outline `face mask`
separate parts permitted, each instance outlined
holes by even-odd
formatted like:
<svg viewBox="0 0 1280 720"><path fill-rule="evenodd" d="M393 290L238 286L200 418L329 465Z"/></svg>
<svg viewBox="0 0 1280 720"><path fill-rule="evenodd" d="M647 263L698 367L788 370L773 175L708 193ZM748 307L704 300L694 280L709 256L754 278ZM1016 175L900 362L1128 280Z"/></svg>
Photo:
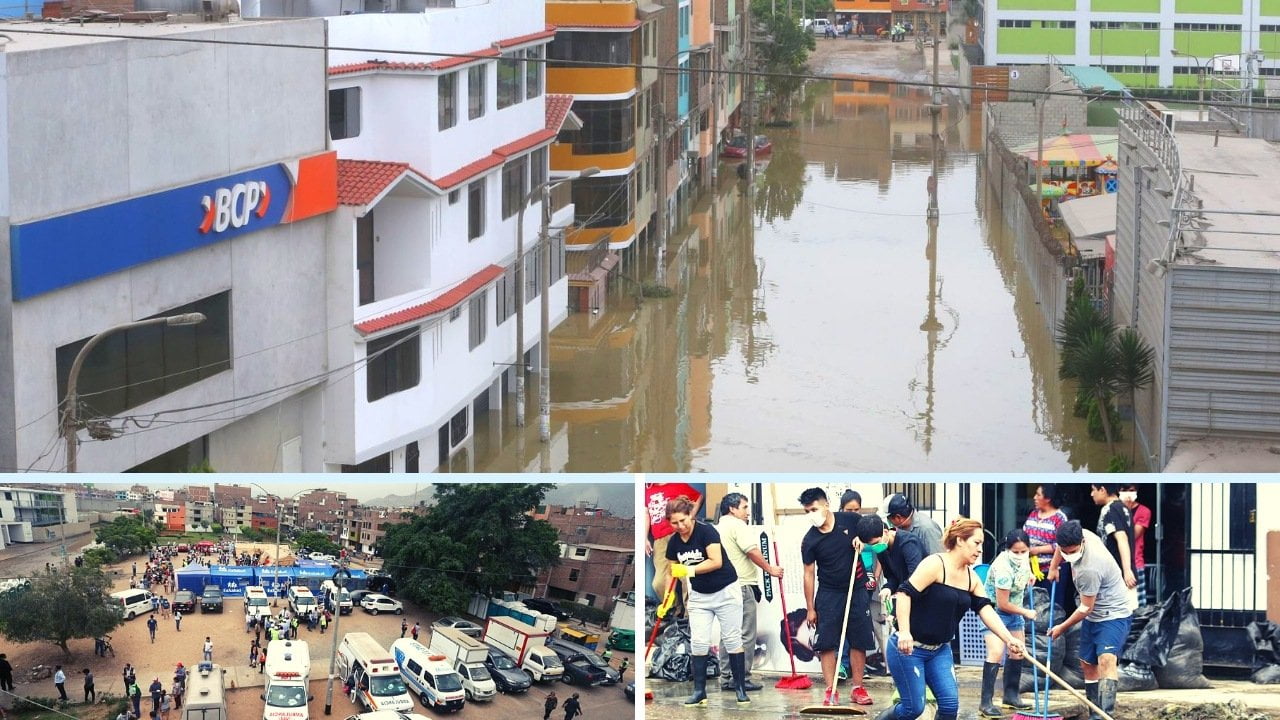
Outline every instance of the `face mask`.
<svg viewBox="0 0 1280 720"><path fill-rule="evenodd" d="M1074 553L1063 553L1063 557L1066 561L1070 563L1074 563L1078 561L1082 558L1083 554L1083 548Z"/></svg>
<svg viewBox="0 0 1280 720"><path fill-rule="evenodd" d="M811 524L816 528L819 528L825 524L826 520L826 513L819 509L808 513Z"/></svg>
<svg viewBox="0 0 1280 720"><path fill-rule="evenodd" d="M1010 556L1011 555L1015 564L1026 564L1029 557L1029 553L1024 553L1010 552Z"/></svg>
<svg viewBox="0 0 1280 720"><path fill-rule="evenodd" d="M870 550L874 553L879 554L883 552L887 549L888 545L887 541L882 541L868 546Z"/></svg>
<svg viewBox="0 0 1280 720"><path fill-rule="evenodd" d="M1119 498L1123 501L1127 503L1132 503L1137 501L1137 493L1133 491L1128 491L1119 493Z"/></svg>

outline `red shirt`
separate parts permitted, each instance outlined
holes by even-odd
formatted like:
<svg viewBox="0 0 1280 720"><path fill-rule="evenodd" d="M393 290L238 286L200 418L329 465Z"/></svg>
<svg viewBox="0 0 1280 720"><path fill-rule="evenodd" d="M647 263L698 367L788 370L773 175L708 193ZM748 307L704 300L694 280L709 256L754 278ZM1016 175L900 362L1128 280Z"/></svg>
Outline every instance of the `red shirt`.
<svg viewBox="0 0 1280 720"><path fill-rule="evenodd" d="M1151 524L1152 516L1151 510L1147 507L1138 503L1132 510L1133 522L1136 537L1133 563L1135 570L1141 570L1145 568L1144 553L1144 549L1146 533L1150 528ZM1142 536L1136 536L1136 529L1139 525L1146 529Z"/></svg>
<svg viewBox="0 0 1280 720"><path fill-rule="evenodd" d="M655 541L673 534L674 529L668 520L666 515L668 502L677 497L684 496L696 502L701 499L700 493L690 485L683 483L657 483L646 484L645 495L645 503L649 518L651 535Z"/></svg>

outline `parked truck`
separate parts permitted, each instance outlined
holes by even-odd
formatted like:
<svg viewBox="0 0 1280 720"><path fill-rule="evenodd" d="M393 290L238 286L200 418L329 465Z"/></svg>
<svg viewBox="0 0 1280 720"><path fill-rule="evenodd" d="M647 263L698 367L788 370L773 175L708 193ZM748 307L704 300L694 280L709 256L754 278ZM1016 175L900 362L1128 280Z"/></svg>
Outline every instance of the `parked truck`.
<svg viewBox="0 0 1280 720"><path fill-rule="evenodd" d="M287 640L274 640L267 645L267 661L264 669L265 687L261 697L265 702L262 720L308 720L310 658L308 645L305 641Z"/></svg>
<svg viewBox="0 0 1280 720"><path fill-rule="evenodd" d="M550 634L508 616L494 616L487 619L484 637L485 643L499 650L513 659L522 670L535 682L552 681L559 680L564 672L564 668L556 653L546 647L546 642Z"/></svg>
<svg viewBox="0 0 1280 720"><path fill-rule="evenodd" d="M473 701L488 701L496 697L497 691L496 685L484 664L490 648L485 644L457 630L448 628L433 628L429 648L432 653L442 655L461 677L467 698Z"/></svg>
<svg viewBox="0 0 1280 720"><path fill-rule="evenodd" d="M223 670L218 666L211 663L201 663L195 672L188 675L183 705L178 715L179 720L230 720L224 697L224 687Z"/></svg>

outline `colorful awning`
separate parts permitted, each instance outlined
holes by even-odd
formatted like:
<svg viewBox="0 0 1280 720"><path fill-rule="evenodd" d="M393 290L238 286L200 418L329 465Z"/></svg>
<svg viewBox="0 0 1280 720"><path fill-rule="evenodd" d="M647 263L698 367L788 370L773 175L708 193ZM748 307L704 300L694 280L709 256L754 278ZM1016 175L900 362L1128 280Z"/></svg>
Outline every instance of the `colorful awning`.
<svg viewBox="0 0 1280 720"><path fill-rule="evenodd" d="M1074 167L1085 168L1098 166L1117 156L1118 138L1114 135L1064 134L1044 139L1042 165L1048 167ZM1014 151L1031 161L1032 165L1036 164L1038 153L1037 143L1033 142L1015 147Z"/></svg>

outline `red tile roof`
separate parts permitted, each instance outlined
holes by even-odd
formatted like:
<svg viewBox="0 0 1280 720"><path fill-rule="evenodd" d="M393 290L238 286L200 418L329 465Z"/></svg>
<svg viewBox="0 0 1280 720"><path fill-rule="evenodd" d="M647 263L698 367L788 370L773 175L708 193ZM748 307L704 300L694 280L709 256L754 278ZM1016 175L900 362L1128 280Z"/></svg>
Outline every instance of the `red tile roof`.
<svg viewBox="0 0 1280 720"><path fill-rule="evenodd" d="M577 23L562 23L555 26L558 30L572 30L579 29L602 30L614 30L619 31L632 30L638 28L642 24L640 20L636 20L631 22L620 24Z"/></svg>
<svg viewBox="0 0 1280 720"><path fill-rule="evenodd" d="M559 129L553 130L544 128L511 143L495 148L494 153L505 158L515 155L552 140L556 137Z"/></svg>
<svg viewBox="0 0 1280 720"><path fill-rule="evenodd" d="M547 25L545 30L537 32L497 41L498 48L504 49L554 37L556 30L555 25Z"/></svg>
<svg viewBox="0 0 1280 720"><path fill-rule="evenodd" d="M372 202L388 188L407 174L411 174L423 182L430 182L426 177L406 163L377 161L338 159L338 201L340 205L363 206Z"/></svg>
<svg viewBox="0 0 1280 720"><path fill-rule="evenodd" d="M465 165L451 173L439 178L433 178L432 182L442 189L447 190L488 170L502 164L505 157L492 153Z"/></svg>
<svg viewBox="0 0 1280 720"><path fill-rule="evenodd" d="M488 265L462 282L427 302L380 316L355 324L355 329L364 335L370 334L419 320L448 311L465 301L468 297L502 275L505 270L497 265Z"/></svg>
<svg viewBox="0 0 1280 720"><path fill-rule="evenodd" d="M356 63L335 66L328 69L328 75L339 75L375 71L425 71L431 69L430 64L424 63L393 62L384 60L373 59L367 61Z"/></svg>
<svg viewBox="0 0 1280 720"><path fill-rule="evenodd" d="M469 52L446 58L428 63L427 67L433 70L443 70L499 56L500 52L496 49L490 48Z"/></svg>
<svg viewBox="0 0 1280 720"><path fill-rule="evenodd" d="M555 94L547 93L545 97L545 129L559 131L571 108L574 98L569 94Z"/></svg>

